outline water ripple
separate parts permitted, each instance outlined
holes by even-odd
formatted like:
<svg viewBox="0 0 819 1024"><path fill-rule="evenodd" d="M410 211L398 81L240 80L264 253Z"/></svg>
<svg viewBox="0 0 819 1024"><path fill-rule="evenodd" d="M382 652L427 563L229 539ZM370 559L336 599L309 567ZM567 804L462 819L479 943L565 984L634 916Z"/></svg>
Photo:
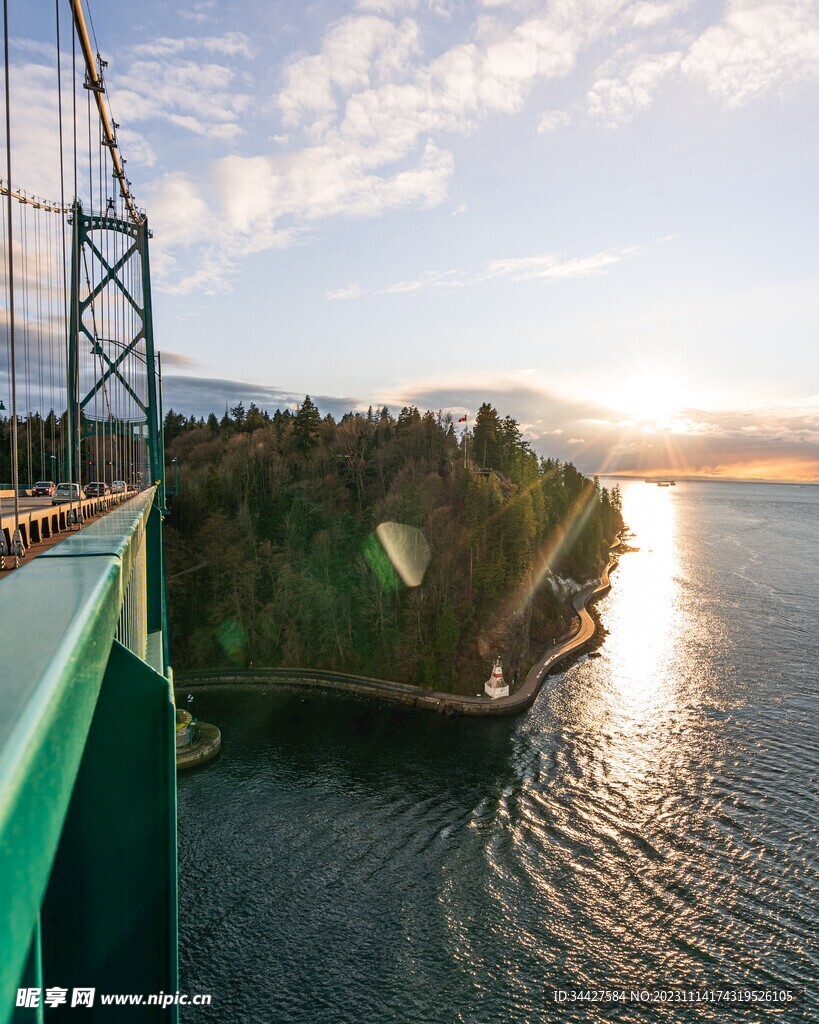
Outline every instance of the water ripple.
<svg viewBox="0 0 819 1024"><path fill-rule="evenodd" d="M311 1024L532 1024L589 1022L819 1020L816 997L819 870L815 624L809 611L819 575L802 553L816 549L819 502L787 488L681 484L671 493L637 483L626 489L627 515L642 549L622 560L614 589L598 606L608 632L599 659L585 659L550 680L533 709L519 721L471 722L398 712L334 695L303 704L289 691L214 690L197 697L198 712L222 726L225 747L219 761L180 780L182 988L214 993L214 1008L186 1012L186 1020ZM809 993L796 1008L699 1005L661 1014L653 1007L586 1005L580 1018L547 1003L550 986L805 986Z"/></svg>

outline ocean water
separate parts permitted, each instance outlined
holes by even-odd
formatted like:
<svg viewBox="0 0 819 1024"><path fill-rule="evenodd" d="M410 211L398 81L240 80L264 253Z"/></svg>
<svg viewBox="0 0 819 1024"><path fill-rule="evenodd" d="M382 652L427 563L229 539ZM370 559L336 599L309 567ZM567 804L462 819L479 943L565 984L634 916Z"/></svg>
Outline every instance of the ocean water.
<svg viewBox="0 0 819 1024"><path fill-rule="evenodd" d="M532 710L517 719L476 721L403 711L341 695L301 694L294 689L222 688L196 691L194 709L224 731L220 759L179 779L181 989L213 995L212 1008L185 1010L184 1020L308 1024L447 1024L451 1022L819 1020L819 842L819 747L816 595L819 591L819 487L692 483L663 488L636 482L624 484L624 510L637 550L621 558L612 591L596 605L607 633L598 658L581 660L548 680ZM728 990L794 992L794 1002L646 1004L638 1000L569 1002L571 990ZM566 991L566 1002L553 1003L553 990Z"/></svg>

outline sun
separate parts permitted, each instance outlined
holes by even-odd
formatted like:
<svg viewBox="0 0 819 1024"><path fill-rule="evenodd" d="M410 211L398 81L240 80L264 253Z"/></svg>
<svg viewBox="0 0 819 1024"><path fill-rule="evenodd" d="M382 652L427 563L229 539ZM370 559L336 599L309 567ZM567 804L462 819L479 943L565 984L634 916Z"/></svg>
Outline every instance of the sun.
<svg viewBox="0 0 819 1024"><path fill-rule="evenodd" d="M692 403L686 391L685 382L678 379L669 372L653 371L641 371L612 382L612 386L608 394L608 402L613 409L639 424L658 424L675 420L684 408L691 407Z"/></svg>

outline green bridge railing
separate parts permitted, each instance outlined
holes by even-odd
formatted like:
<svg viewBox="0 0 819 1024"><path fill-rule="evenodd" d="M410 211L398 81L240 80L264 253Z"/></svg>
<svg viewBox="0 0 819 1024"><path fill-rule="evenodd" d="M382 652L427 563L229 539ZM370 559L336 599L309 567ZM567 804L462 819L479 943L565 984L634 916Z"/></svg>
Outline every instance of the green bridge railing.
<svg viewBox="0 0 819 1024"><path fill-rule="evenodd" d="M175 720L167 640L161 510L156 488L151 488L41 555L0 584L0 855L0 1023L43 1020L43 1008L17 1007L19 988L95 988L97 1001L89 1019L107 1019L98 999L101 994L173 993L178 989L175 752ZM125 1019L176 1021L177 1009L145 1006L107 1011ZM48 1020L73 1015L69 1002L45 1013Z"/></svg>

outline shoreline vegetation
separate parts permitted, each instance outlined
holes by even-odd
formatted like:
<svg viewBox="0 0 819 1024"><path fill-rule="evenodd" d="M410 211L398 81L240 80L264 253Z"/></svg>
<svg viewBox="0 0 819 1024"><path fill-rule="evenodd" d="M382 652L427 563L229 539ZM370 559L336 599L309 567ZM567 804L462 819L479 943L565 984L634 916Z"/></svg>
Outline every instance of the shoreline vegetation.
<svg viewBox="0 0 819 1024"><path fill-rule="evenodd" d="M589 605L611 589L610 575L620 559L613 554L597 583L586 586L572 598L572 606L577 616L577 627L569 637L554 642L533 666L520 686L506 697L496 698L458 695L441 691L428 691L416 685L310 669L259 669L203 671L177 674L174 681L177 689L216 687L227 685L262 685L337 691L438 712L447 715L494 717L518 715L532 706L551 671L569 656L578 652L593 639L597 627L588 610ZM624 546L619 542L611 548L618 551Z"/></svg>
<svg viewBox="0 0 819 1024"><path fill-rule="evenodd" d="M189 419L170 411L165 420L167 453L179 466L179 494L172 497L166 537L173 660L179 676L196 671L250 671L261 666L368 680L394 680L396 686L475 699L499 654L507 682L516 693L542 652L571 640L574 597L595 585L606 562L611 539L623 529L619 488L609 490L568 463L536 456L516 421L484 403L471 426L460 428L449 414L404 407L396 417L388 408L323 417L308 396L297 410L269 414L238 404L221 418Z"/></svg>

